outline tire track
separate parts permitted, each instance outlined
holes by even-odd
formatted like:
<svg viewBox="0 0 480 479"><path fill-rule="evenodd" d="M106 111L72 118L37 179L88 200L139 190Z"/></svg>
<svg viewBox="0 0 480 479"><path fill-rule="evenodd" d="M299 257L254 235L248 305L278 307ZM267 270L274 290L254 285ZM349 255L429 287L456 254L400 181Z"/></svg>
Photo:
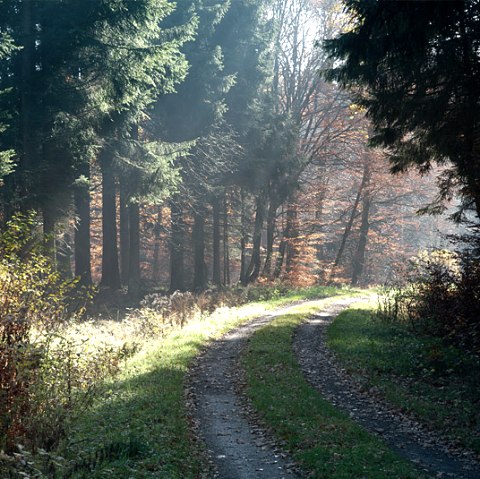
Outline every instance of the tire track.
<svg viewBox="0 0 480 479"><path fill-rule="evenodd" d="M362 390L337 363L333 354L326 346L325 336L328 325L340 312L349 305L344 302L338 302L320 312L298 327L294 339L293 348L302 369L308 381L328 400L368 430L382 437L397 453L416 464L419 468L440 478L452 477L460 479L480 479L480 466L468 452L461 450L455 451L451 444L438 439L438 434L427 430L418 423L387 404L379 398L369 394Z"/></svg>
<svg viewBox="0 0 480 479"><path fill-rule="evenodd" d="M188 387L193 405L193 421L198 434L205 442L214 471L214 477L225 479L293 479L301 477L290 459L276 445L274 440L259 427L255 425L255 419L249 418L249 411L244 401L237 391L237 385L241 381L238 362L241 354L247 343L248 338L258 329L268 324L278 315L286 314L296 304L276 310L272 313L255 319L233 330L210 345L203 355L199 357L191 370Z"/></svg>

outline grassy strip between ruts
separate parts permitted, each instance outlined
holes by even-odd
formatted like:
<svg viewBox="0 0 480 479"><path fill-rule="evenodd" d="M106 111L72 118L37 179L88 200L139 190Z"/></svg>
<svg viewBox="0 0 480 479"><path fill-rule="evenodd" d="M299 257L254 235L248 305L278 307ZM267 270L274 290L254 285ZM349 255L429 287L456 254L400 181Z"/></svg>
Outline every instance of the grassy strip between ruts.
<svg viewBox="0 0 480 479"><path fill-rule="evenodd" d="M200 478L205 470L199 445L193 439L189 428L184 402L184 380L189 364L207 342L232 328L277 306L300 299L330 296L343 292L333 288L315 288L307 290L294 292L282 298L266 302L250 304L237 308L219 310L208 318L193 321L181 330L173 332L165 338L149 342L142 350L127 362L121 375L110 384L107 395L100 399L93 410L79 419L73 426L67 441L58 452L66 458L66 465L60 473L49 477L92 478Z"/></svg>
<svg viewBox="0 0 480 479"><path fill-rule="evenodd" d="M401 409L414 414L422 421L454 438L464 445L480 454L480 387L480 359L452 346L446 345L441 339L414 334L404 325L387 323L377 320L374 312L375 304L364 304L339 315L328 330L328 343L344 366L369 388L373 388L390 402Z"/></svg>
<svg viewBox="0 0 480 479"><path fill-rule="evenodd" d="M396 455L380 440L367 432L321 397L305 380L291 349L292 337L297 326L311 314L327 304L332 300L318 301L316 306L300 306L289 314L278 317L273 322L256 332L251 339L243 360L246 373L247 392L256 408L269 428L283 441L295 460L316 478L343 479L367 478L372 479L417 479L422 476L407 462Z"/></svg>

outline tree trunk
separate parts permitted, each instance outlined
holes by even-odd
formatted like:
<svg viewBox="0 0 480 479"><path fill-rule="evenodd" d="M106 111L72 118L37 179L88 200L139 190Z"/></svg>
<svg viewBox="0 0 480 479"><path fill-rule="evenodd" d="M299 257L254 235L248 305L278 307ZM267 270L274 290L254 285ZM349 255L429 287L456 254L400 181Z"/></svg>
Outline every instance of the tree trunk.
<svg viewBox="0 0 480 479"><path fill-rule="evenodd" d="M287 246L287 244L284 238L283 237L280 243L279 250L276 262L274 273L274 278L277 279L281 276L284 259Z"/></svg>
<svg viewBox="0 0 480 479"><path fill-rule="evenodd" d="M89 285L92 283L91 270L91 254L90 231L91 224L90 207L91 201L89 188L88 184L77 186L74 190L74 200L77 220L74 235L74 248L75 270L75 275L79 277L81 285ZM88 163L83 166L81 172L88 181L90 178L90 169Z"/></svg>
<svg viewBox="0 0 480 479"><path fill-rule="evenodd" d="M221 237L220 232L220 207L221 201L219 197L215 197L213 201L213 270L212 281L214 285L219 286L221 285L221 270L220 241Z"/></svg>
<svg viewBox="0 0 480 479"><path fill-rule="evenodd" d="M141 288L140 244L140 205L137 199L133 200L130 196L128 203L129 246L128 263L128 291L131 296L139 296ZM130 174L130 194L137 193L139 189L140 179L138 170L135 167ZM138 124L133 124L131 130L131 136L132 140L139 141L139 129Z"/></svg>
<svg viewBox="0 0 480 479"><path fill-rule="evenodd" d="M290 199L287 209L287 219L286 242L286 270L287 274L293 272L298 259L299 252L298 249L298 237L299 233L298 228L298 217L297 204Z"/></svg>
<svg viewBox="0 0 480 479"><path fill-rule="evenodd" d="M476 48L472 48L466 20L466 12L462 11L459 18L460 22L462 48L463 64L466 74L464 77L466 79L464 88L466 92L467 98L465 102L465 107L462 117L463 123L464 158L460 164L463 178L462 179L466 184L468 188L468 195L473 201L477 217L480 221L480 131L477 118L478 112L478 83L476 71L476 66L478 59L478 54Z"/></svg>
<svg viewBox="0 0 480 479"><path fill-rule="evenodd" d="M316 207L315 216L317 232L316 247L316 259L321 262L324 258L324 249L322 239L323 228L322 221L326 190L323 186L319 191L317 195L316 202Z"/></svg>
<svg viewBox="0 0 480 479"><path fill-rule="evenodd" d="M286 227L284 224L284 209L282 205L282 210L281 214L282 222L281 228L282 234L277 257L275 263L275 267L273 275L274 278L277 279L281 277L283 266L287 245L285 238L286 232Z"/></svg>
<svg viewBox="0 0 480 479"><path fill-rule="evenodd" d="M102 177L102 233L103 237L102 246L102 273L101 286L115 289L119 289L121 285L119 268L117 238L116 207L116 187L112 161L109 151L105 149L101 152L100 161Z"/></svg>
<svg viewBox="0 0 480 479"><path fill-rule="evenodd" d="M342 236L341 244L336 256L332 269L330 273L328 282L331 283L334 279L337 267L339 266L344 252L347 240L351 232L363 191L367 184L369 180L369 174L368 159L365 159L365 163L363 176L362 181L360 185L352 208L351 214L348 221Z"/></svg>
<svg viewBox="0 0 480 479"><path fill-rule="evenodd" d="M266 245L266 255L265 262L263 270L263 275L271 279L272 273L272 263L273 255L274 237L276 222L276 218L277 204L271 199L267 215Z"/></svg>
<svg viewBox="0 0 480 479"><path fill-rule="evenodd" d="M129 268L130 242L128 196L128 191L127 180L123 174L120 178L119 210L120 222L119 228L120 244L120 263L121 281L123 285L127 285L129 278Z"/></svg>
<svg viewBox="0 0 480 479"><path fill-rule="evenodd" d="M140 249L140 205L136 202L130 202L128 207L129 225L129 252L128 259L129 257L128 270L128 293L134 296L139 296L141 287Z"/></svg>
<svg viewBox="0 0 480 479"><path fill-rule="evenodd" d="M224 269L224 275L223 280L225 285L230 285L230 263L229 240L229 235L228 220L229 222L228 213L228 202L227 195L224 196L223 227L223 240L224 262L223 261Z"/></svg>
<svg viewBox="0 0 480 479"><path fill-rule="evenodd" d="M159 258L160 252L161 231L162 229L162 207L159 205L158 210L156 223L154 229L154 248L153 255L152 278L156 283L160 278Z"/></svg>
<svg viewBox="0 0 480 479"><path fill-rule="evenodd" d="M247 275L246 252L246 246L248 242L248 235L245 199L245 193L243 189L241 189L241 237L240 241L241 245L241 260L240 281L242 285L247 285Z"/></svg>
<svg viewBox="0 0 480 479"><path fill-rule="evenodd" d="M62 237L57 243L57 260L58 270L61 274L63 278L68 279L72 279L73 276L72 271L72 255L71 238L69 233L65 232Z"/></svg>
<svg viewBox="0 0 480 479"><path fill-rule="evenodd" d="M184 258L184 239L185 227L183 217L183 209L179 201L178 195L170 201L171 213L171 230L170 253L170 291L185 291Z"/></svg>
<svg viewBox="0 0 480 479"><path fill-rule="evenodd" d="M22 175L20 179L21 197L28 198L31 193L30 186L31 178L36 149L35 142L36 137L33 118L32 118L35 100L32 90L35 67L35 29L34 10L35 5L33 0L22 1L21 8L22 36L21 45L22 49L20 55L20 109L20 134L21 142L20 165L20 171ZM27 203L22 205L25 210L29 209L31 205Z"/></svg>
<svg viewBox="0 0 480 479"><path fill-rule="evenodd" d="M205 210L201 205L197 205L194 214L194 223L192 235L194 255L194 282L193 286L195 291L202 291L206 289L207 281L207 274L205 260Z"/></svg>
<svg viewBox="0 0 480 479"><path fill-rule="evenodd" d="M370 227L369 220L369 215L371 204L371 198L367 189L363 198L363 206L359 240L356 252L353 259L353 268L351 285L356 287L362 275L364 270L366 246L367 244L369 228Z"/></svg>
<svg viewBox="0 0 480 479"><path fill-rule="evenodd" d="M256 208L254 228L252 250L252 254L248 269L247 270L247 283L255 282L258 278L260 272L261 262L261 241L265 212L265 196L261 194L257 197L256 204Z"/></svg>

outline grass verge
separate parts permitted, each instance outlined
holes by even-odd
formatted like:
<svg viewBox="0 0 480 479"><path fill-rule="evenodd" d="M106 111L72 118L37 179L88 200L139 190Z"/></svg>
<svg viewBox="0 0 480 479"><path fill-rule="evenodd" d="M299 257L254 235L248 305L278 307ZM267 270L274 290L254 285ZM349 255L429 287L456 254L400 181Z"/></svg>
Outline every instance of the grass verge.
<svg viewBox="0 0 480 479"><path fill-rule="evenodd" d="M343 479L365 478L374 479L417 479L421 476L410 464L397 456L382 441L371 435L324 399L305 380L291 349L292 338L295 328L311 314L327 304L330 300L318 301L315 307L300 306L293 313L276 318L272 323L256 332L249 342L249 347L243 359L243 364L246 370L247 392L265 422L284 443L296 461L316 478Z"/></svg>
<svg viewBox="0 0 480 479"><path fill-rule="evenodd" d="M189 364L209 340L246 321L280 305L308 297L322 297L338 294L340 290L332 288L314 288L307 291L295 291L283 297L261 303L250 304L237 308L218 310L207 318L194 320L181 330L173 331L164 338L148 342L139 353L127 361L120 376L108 385L107 394L97 401L93 410L78 419L72 426L68 439L59 451L66 459L63 473L57 477L86 478L180 478L184 479L201 477L205 469L200 448L191 435L184 403L184 380Z"/></svg>
<svg viewBox="0 0 480 479"><path fill-rule="evenodd" d="M345 367L369 388L373 388L398 408L412 413L423 422L436 429L445 433L456 441L480 454L480 361L478 357L469 355L455 347L447 345L439 338L417 335L408 330L405 325L385 323L375 318L374 304L366 304L361 308L349 310L339 315L328 330L327 341Z"/></svg>

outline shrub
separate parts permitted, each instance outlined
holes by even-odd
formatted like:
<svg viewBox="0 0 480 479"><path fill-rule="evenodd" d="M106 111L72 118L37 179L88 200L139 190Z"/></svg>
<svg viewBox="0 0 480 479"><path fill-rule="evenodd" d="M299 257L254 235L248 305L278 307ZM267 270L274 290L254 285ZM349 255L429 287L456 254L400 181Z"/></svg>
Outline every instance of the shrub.
<svg viewBox="0 0 480 479"><path fill-rule="evenodd" d="M25 216L19 215L9 222L6 230L0 237L0 448L8 452L14 451L20 442L32 451L40 447L52 449L63 436L69 420L89 406L104 378L118 370L119 361L129 352L120 348L99 347L90 352L88 341L65 335L67 324L75 320L83 311L77 305L90 296L90 292L78 289L76 281L65 281L53 267L40 240L36 236L35 216L31 214Z"/></svg>
<svg viewBox="0 0 480 479"><path fill-rule="evenodd" d="M413 330L440 337L456 345L480 355L480 238L470 236L463 239L463 246L455 253L438 250L431 253L421 255L412 262L412 267L403 284L386 289L381 297L377 316L384 320L407 322Z"/></svg>
<svg viewBox="0 0 480 479"><path fill-rule="evenodd" d="M142 320L142 330L151 335L162 335L170 328L174 326L182 327L198 315L204 316L210 314L216 309L222 307L234 307L250 302L265 301L279 298L289 292L289 286L279 284L264 284L250 285L246 287L236 286L230 288L212 289L196 294L189 292L175 292L169 296L158 293L148 295L141 301L141 309L133 313L136 317L140 316Z"/></svg>

